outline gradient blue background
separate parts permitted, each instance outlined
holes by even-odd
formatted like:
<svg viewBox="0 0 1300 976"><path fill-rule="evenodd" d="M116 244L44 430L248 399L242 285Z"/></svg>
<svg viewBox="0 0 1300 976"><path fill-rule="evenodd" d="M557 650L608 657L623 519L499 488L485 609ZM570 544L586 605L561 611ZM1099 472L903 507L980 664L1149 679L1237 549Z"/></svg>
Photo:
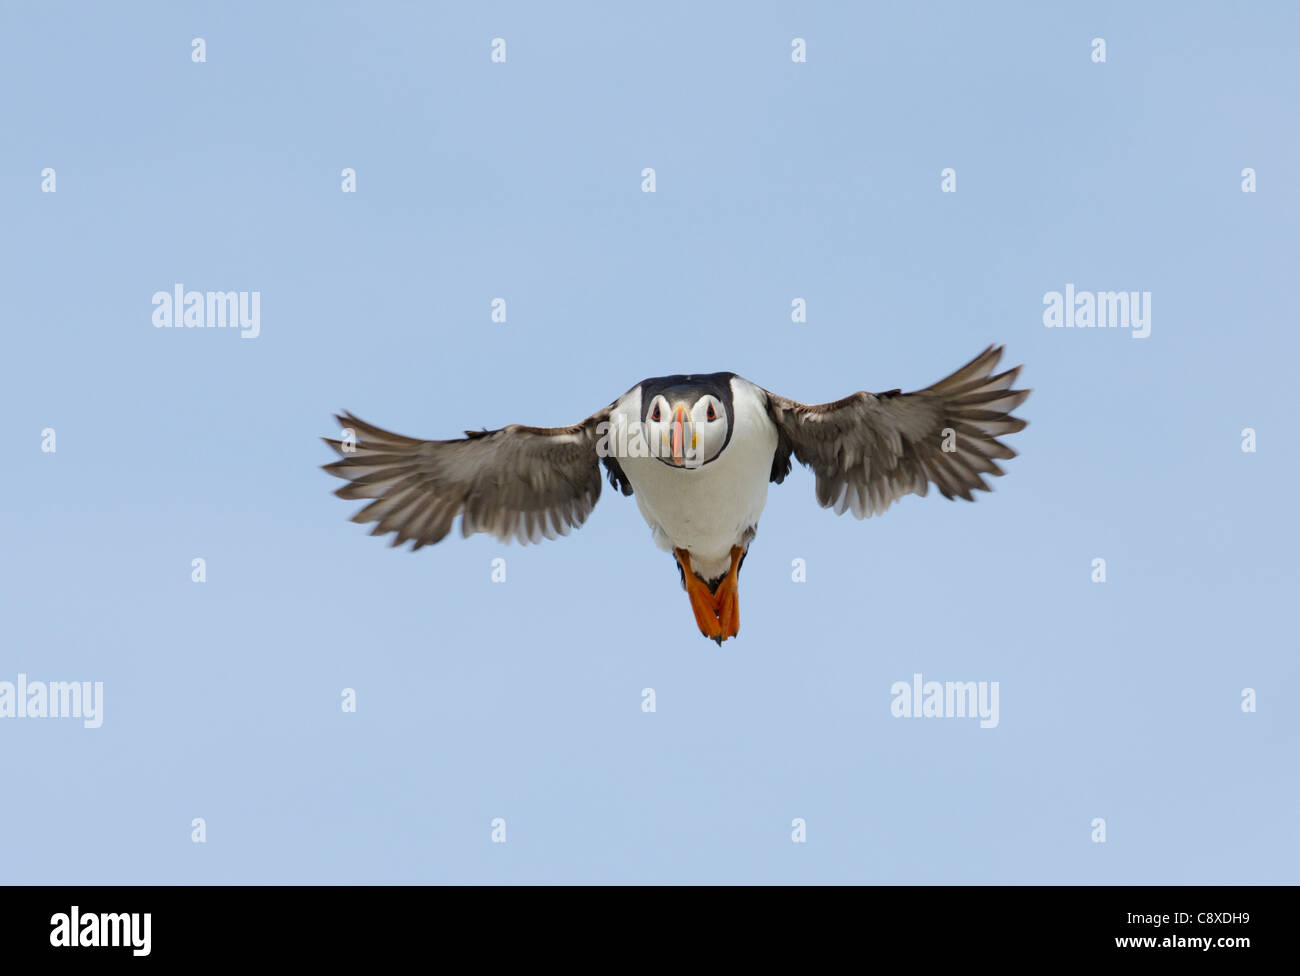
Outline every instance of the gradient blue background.
<svg viewBox="0 0 1300 976"><path fill-rule="evenodd" d="M0 679L103 680L105 722L0 720L0 881L21 882L1292 882L1300 880L1296 617L1296 281L1300 175L1298 15L1293 4L849 5L4 4L0 9L0 271L5 291ZM1034 389L1006 476L976 504L910 497L866 523L818 509L806 470L776 488L741 578L742 636L720 649L697 634L671 558L655 549L633 502L608 490L581 532L535 548L456 538L412 556L367 536L320 468L340 407L404 434L443 438L469 427L576 422L649 374L727 369L807 402L935 381L996 340ZM262 292L262 335L152 328L150 297L174 285ZM890 685L919 671L929 679L999 681L1002 724L891 718ZM1153 334L1044 329L1042 296L1065 287L1153 292ZM958 193L939 193L941 168L957 168ZM507 818L508 844L490 843L491 818ZM492 298L508 300L508 324L489 322ZM1107 818L1108 843L1090 842L1091 818ZM41 168L57 169L57 193L40 193ZM342 168L357 169L358 193L340 193ZM807 819L808 843L790 843L792 818ZM808 63L790 62L794 36L808 39ZM1259 713L1241 713L1242 688L1257 689ZM208 843L190 843L193 817L207 819ZM207 559L208 583L189 581L193 557ZM807 324L790 322L793 297L808 300ZM1094 557L1108 560L1109 582L1089 581ZM645 166L658 170L658 193L639 191ZM57 455L39 451L45 426L57 429ZM342 688L357 689L358 713L341 713ZM1089 60L1094 36L1107 39L1108 63ZM1258 430L1258 454L1240 451L1245 426ZM508 583L489 581L496 556L508 559ZM1259 192L1240 192L1245 166L1258 170ZM508 40L508 63L488 59L496 36ZM207 40L207 64L189 60L194 36ZM641 712L642 688L657 689L657 713ZM792 559L807 560L807 583L791 583Z"/></svg>

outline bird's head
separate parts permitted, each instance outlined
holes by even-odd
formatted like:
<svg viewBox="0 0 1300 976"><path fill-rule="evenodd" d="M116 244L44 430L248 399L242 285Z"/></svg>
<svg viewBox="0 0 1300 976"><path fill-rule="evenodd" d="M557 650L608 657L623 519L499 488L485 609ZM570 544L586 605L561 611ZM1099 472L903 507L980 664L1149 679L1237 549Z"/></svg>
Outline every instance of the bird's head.
<svg viewBox="0 0 1300 976"><path fill-rule="evenodd" d="M701 467L717 457L729 441L732 419L729 397L723 397L713 384L691 383L692 377L684 377L683 382L654 391L642 400L643 424L651 454L669 466L689 469Z"/></svg>

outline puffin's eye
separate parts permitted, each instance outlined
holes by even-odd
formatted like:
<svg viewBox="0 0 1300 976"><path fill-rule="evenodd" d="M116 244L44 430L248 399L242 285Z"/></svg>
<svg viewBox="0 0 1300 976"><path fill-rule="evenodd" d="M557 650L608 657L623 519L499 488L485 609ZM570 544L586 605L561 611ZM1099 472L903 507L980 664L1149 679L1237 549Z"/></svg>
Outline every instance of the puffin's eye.
<svg viewBox="0 0 1300 976"><path fill-rule="evenodd" d="M706 418L708 422L713 422L717 419L713 404L711 402L708 406L707 411Z"/></svg>
<svg viewBox="0 0 1300 976"><path fill-rule="evenodd" d="M661 419L660 406L656 403L653 408L651 416L651 420L658 423Z"/></svg>

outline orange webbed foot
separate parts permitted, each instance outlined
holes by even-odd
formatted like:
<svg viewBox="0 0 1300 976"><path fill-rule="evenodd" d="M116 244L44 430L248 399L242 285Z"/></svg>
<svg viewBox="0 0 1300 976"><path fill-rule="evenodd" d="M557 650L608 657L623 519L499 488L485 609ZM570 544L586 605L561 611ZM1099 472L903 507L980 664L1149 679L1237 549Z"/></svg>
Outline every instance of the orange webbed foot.
<svg viewBox="0 0 1300 976"><path fill-rule="evenodd" d="M721 629L721 636L718 642L738 635L739 625L738 594L738 569L740 560L743 556L743 550L739 547L734 547L731 551L731 566L729 571L719 584L714 595L714 603Z"/></svg>
<svg viewBox="0 0 1300 976"><path fill-rule="evenodd" d="M722 627L717 614L713 595L706 584L695 575L691 567L689 554L684 550L677 548L674 552L683 570L683 578L697 625L703 635L719 643L723 640Z"/></svg>
<svg viewBox="0 0 1300 976"><path fill-rule="evenodd" d="M715 596L718 618L721 628L721 636L723 640L737 636L739 627L738 596L738 588L733 579L729 577L721 583Z"/></svg>

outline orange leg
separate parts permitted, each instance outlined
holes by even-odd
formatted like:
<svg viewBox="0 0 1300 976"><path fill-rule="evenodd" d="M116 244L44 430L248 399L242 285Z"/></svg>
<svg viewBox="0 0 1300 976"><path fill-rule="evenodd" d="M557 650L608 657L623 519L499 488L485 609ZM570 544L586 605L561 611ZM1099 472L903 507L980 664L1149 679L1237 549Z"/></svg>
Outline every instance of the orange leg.
<svg viewBox="0 0 1300 976"><path fill-rule="evenodd" d="M697 625L703 635L721 643L722 628L715 609L713 594L709 591L708 586L695 575L691 567L689 554L684 549L674 549L674 554L682 567L685 584Z"/></svg>
<svg viewBox="0 0 1300 976"><path fill-rule="evenodd" d="M738 573L739 563L745 552L739 547L733 547L731 551L731 564L729 572L719 584L714 595L715 605L721 628L721 636L723 640L737 636L739 627L738 596Z"/></svg>

